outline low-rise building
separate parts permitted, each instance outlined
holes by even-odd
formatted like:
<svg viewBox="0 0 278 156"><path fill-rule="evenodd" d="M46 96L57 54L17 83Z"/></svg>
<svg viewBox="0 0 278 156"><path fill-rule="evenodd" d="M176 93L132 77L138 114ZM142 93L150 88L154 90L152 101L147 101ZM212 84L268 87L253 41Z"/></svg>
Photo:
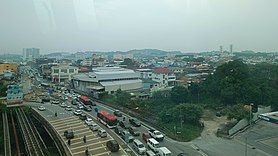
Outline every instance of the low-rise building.
<svg viewBox="0 0 278 156"><path fill-rule="evenodd" d="M161 87L165 87L174 86L176 83L176 77L173 73L172 71L167 68L157 68L153 70L153 73L152 80L158 82Z"/></svg>
<svg viewBox="0 0 278 156"><path fill-rule="evenodd" d="M4 64L0 64L0 72L17 72L18 65L16 64L12 64L6 63Z"/></svg>
<svg viewBox="0 0 278 156"><path fill-rule="evenodd" d="M78 74L78 67L64 65L62 66L55 66L51 67L51 77L53 82L63 82L67 80L71 80L72 76L73 75Z"/></svg>
<svg viewBox="0 0 278 156"><path fill-rule="evenodd" d="M72 79L72 85L76 90L88 93L88 94L92 95L97 98L100 93L104 92L113 93L119 89L123 90L124 91L128 91L142 89L143 87L142 80L140 80L139 76L140 75L132 70L118 67L98 67L92 69L93 72L82 74L74 75Z"/></svg>

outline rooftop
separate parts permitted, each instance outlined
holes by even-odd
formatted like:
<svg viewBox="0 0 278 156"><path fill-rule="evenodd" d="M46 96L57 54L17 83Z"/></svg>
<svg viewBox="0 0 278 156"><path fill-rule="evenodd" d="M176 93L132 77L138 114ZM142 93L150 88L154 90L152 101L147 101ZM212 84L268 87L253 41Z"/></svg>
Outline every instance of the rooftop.
<svg viewBox="0 0 278 156"><path fill-rule="evenodd" d="M157 68L152 71L155 73L169 73L172 71L167 68Z"/></svg>

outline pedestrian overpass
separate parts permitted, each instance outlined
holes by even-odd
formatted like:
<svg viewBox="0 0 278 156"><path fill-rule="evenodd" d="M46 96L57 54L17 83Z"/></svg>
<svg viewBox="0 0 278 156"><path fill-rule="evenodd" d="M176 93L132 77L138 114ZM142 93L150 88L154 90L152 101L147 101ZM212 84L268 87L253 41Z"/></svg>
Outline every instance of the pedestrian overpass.
<svg viewBox="0 0 278 156"><path fill-rule="evenodd" d="M278 111L274 112L267 113L259 114L258 113L258 118L259 118L266 121L276 124L278 124Z"/></svg>

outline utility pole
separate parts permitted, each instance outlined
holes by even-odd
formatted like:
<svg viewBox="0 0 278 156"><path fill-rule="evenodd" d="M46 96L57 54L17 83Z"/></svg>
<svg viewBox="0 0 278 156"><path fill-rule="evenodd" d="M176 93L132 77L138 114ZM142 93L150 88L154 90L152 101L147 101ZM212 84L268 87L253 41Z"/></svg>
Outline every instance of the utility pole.
<svg viewBox="0 0 278 156"><path fill-rule="evenodd" d="M252 109L253 103L250 103L249 107L250 105L249 110L250 108L249 113L249 126L251 129L252 119ZM245 156L247 156L247 142L248 132L247 132L245 140Z"/></svg>

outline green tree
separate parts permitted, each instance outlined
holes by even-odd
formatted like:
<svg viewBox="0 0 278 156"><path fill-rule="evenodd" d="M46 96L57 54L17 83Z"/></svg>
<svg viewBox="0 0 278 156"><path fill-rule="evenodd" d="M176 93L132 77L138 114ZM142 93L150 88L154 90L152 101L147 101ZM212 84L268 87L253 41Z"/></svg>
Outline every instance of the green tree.
<svg viewBox="0 0 278 156"><path fill-rule="evenodd" d="M249 117L249 112L250 114L249 110L245 109L244 110L244 105L242 104L237 104L232 106L231 106L227 108L227 113L228 119L236 119L237 121L241 121L240 120L245 118L248 119Z"/></svg>
<svg viewBox="0 0 278 156"><path fill-rule="evenodd" d="M121 90L122 89L118 89L115 94L116 98L116 100L115 100L117 105L121 106L126 107L130 104L131 95L130 94L126 92Z"/></svg>
<svg viewBox="0 0 278 156"><path fill-rule="evenodd" d="M171 95L171 99L174 103L178 104L182 103L186 103L187 102L188 94L188 89L183 86L176 86L171 90L170 97Z"/></svg>

